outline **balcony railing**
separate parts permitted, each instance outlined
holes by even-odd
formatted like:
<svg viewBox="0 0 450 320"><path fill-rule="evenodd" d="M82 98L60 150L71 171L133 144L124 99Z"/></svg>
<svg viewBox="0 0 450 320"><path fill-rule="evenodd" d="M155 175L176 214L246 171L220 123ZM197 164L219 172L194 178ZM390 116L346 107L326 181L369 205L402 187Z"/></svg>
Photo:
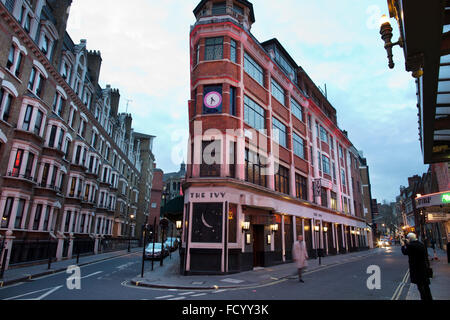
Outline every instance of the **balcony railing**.
<svg viewBox="0 0 450 320"><path fill-rule="evenodd" d="M15 178L27 180L32 182L37 183L37 178L33 178L31 175L27 174L21 174L18 172L9 171L6 176Z"/></svg>

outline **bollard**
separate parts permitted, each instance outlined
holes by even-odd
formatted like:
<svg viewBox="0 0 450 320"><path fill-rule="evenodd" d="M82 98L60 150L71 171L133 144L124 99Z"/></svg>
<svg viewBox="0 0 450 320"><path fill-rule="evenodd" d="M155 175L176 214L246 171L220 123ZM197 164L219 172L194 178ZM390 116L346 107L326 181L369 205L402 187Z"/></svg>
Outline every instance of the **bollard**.
<svg viewBox="0 0 450 320"><path fill-rule="evenodd" d="M8 253L8 249L6 249L4 253L4 255L2 261L0 272L0 279L3 279L5 269L6 265L6 261Z"/></svg>

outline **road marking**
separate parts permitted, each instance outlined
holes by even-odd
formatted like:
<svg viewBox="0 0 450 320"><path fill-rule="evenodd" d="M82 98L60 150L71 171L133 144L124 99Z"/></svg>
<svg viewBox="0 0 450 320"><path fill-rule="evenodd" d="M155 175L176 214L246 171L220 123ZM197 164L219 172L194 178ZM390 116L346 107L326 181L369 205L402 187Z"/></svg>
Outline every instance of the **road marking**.
<svg viewBox="0 0 450 320"><path fill-rule="evenodd" d="M169 300L183 300L187 298L185 297L176 297L178 298L168 299Z"/></svg>
<svg viewBox="0 0 450 320"><path fill-rule="evenodd" d="M104 271L99 271L94 273L93 273L86 276L80 278L80 279L84 279L101 273Z"/></svg>
<svg viewBox="0 0 450 320"><path fill-rule="evenodd" d="M408 269L402 280L402 281L399 285L394 292L393 297L392 295L391 300L398 300L400 297L403 290L403 289L407 283L407 281L409 277L410 270Z"/></svg>
<svg viewBox="0 0 450 320"><path fill-rule="evenodd" d="M32 300L40 300L44 298L57 290L63 287L64 286L56 286L58 287L53 287L39 290L27 293L13 297L11 297L3 300L11 300L34 294L40 292L48 290L51 290L35 299L29 299Z"/></svg>
<svg viewBox="0 0 450 320"><path fill-rule="evenodd" d="M207 295L207 293L201 293L193 295L190 297L197 297Z"/></svg>
<svg viewBox="0 0 450 320"><path fill-rule="evenodd" d="M222 289L220 290L216 290L211 293L215 293L214 294L227 291L226 289Z"/></svg>
<svg viewBox="0 0 450 320"><path fill-rule="evenodd" d="M196 292L187 292L183 293L179 293L178 295L180 296L193 294Z"/></svg>
<svg viewBox="0 0 450 320"><path fill-rule="evenodd" d="M172 298L175 296L171 295L168 295L164 296L157 297L154 299L161 299Z"/></svg>

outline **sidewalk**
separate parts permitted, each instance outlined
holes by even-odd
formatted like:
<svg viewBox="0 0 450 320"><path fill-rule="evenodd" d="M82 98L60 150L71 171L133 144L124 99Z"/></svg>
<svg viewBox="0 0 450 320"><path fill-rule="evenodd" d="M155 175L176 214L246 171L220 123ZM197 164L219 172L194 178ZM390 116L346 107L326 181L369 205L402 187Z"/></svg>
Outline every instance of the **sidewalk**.
<svg viewBox="0 0 450 320"><path fill-rule="evenodd" d="M7 286L16 283L29 280L43 276L67 270L68 267L72 265L76 265L76 256L75 258L51 263L51 270L48 269L48 263L47 263L25 267L21 267L9 269L4 272L4 277L0 281L0 287ZM93 263L110 259L128 254L128 250L120 250L122 251L117 251L94 255L84 256L80 256L78 266L88 265ZM142 248L132 248L130 253L142 251Z"/></svg>
<svg viewBox="0 0 450 320"><path fill-rule="evenodd" d="M434 300L450 300L450 265L447 260L447 253L440 249L436 249L439 261L434 260L430 262L430 266L432 267L433 271L433 277L430 281L430 289ZM411 284L407 295L406 300L420 300L420 294L415 284ZM428 247L428 252L430 259L434 254L432 249Z"/></svg>
<svg viewBox="0 0 450 320"><path fill-rule="evenodd" d="M143 279L139 275L131 280L131 284L138 286L171 289L202 290L213 290L260 286L279 280L287 278L298 279L297 270L294 263L283 264L234 274L222 275L194 275L186 276L180 275L179 264L179 253L177 251L172 254L172 259L166 258L164 261L164 267L159 267L159 261L155 261L155 267L154 271L150 271L151 261L146 263L145 271ZM344 263L354 261L361 258L378 253L380 249L371 249L371 250L356 252L340 255L326 257L321 259L322 264L319 267L319 259L314 259L308 260L308 267L304 274L307 275L312 272L340 263Z"/></svg>

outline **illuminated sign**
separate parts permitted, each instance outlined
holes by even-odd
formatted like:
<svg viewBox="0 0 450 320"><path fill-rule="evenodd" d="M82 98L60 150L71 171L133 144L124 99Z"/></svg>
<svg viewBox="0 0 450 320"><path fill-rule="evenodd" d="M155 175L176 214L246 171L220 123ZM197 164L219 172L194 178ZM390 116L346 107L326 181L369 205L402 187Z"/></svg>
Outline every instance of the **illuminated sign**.
<svg viewBox="0 0 450 320"><path fill-rule="evenodd" d="M443 194L441 199L442 203L450 203L450 193L447 193Z"/></svg>

